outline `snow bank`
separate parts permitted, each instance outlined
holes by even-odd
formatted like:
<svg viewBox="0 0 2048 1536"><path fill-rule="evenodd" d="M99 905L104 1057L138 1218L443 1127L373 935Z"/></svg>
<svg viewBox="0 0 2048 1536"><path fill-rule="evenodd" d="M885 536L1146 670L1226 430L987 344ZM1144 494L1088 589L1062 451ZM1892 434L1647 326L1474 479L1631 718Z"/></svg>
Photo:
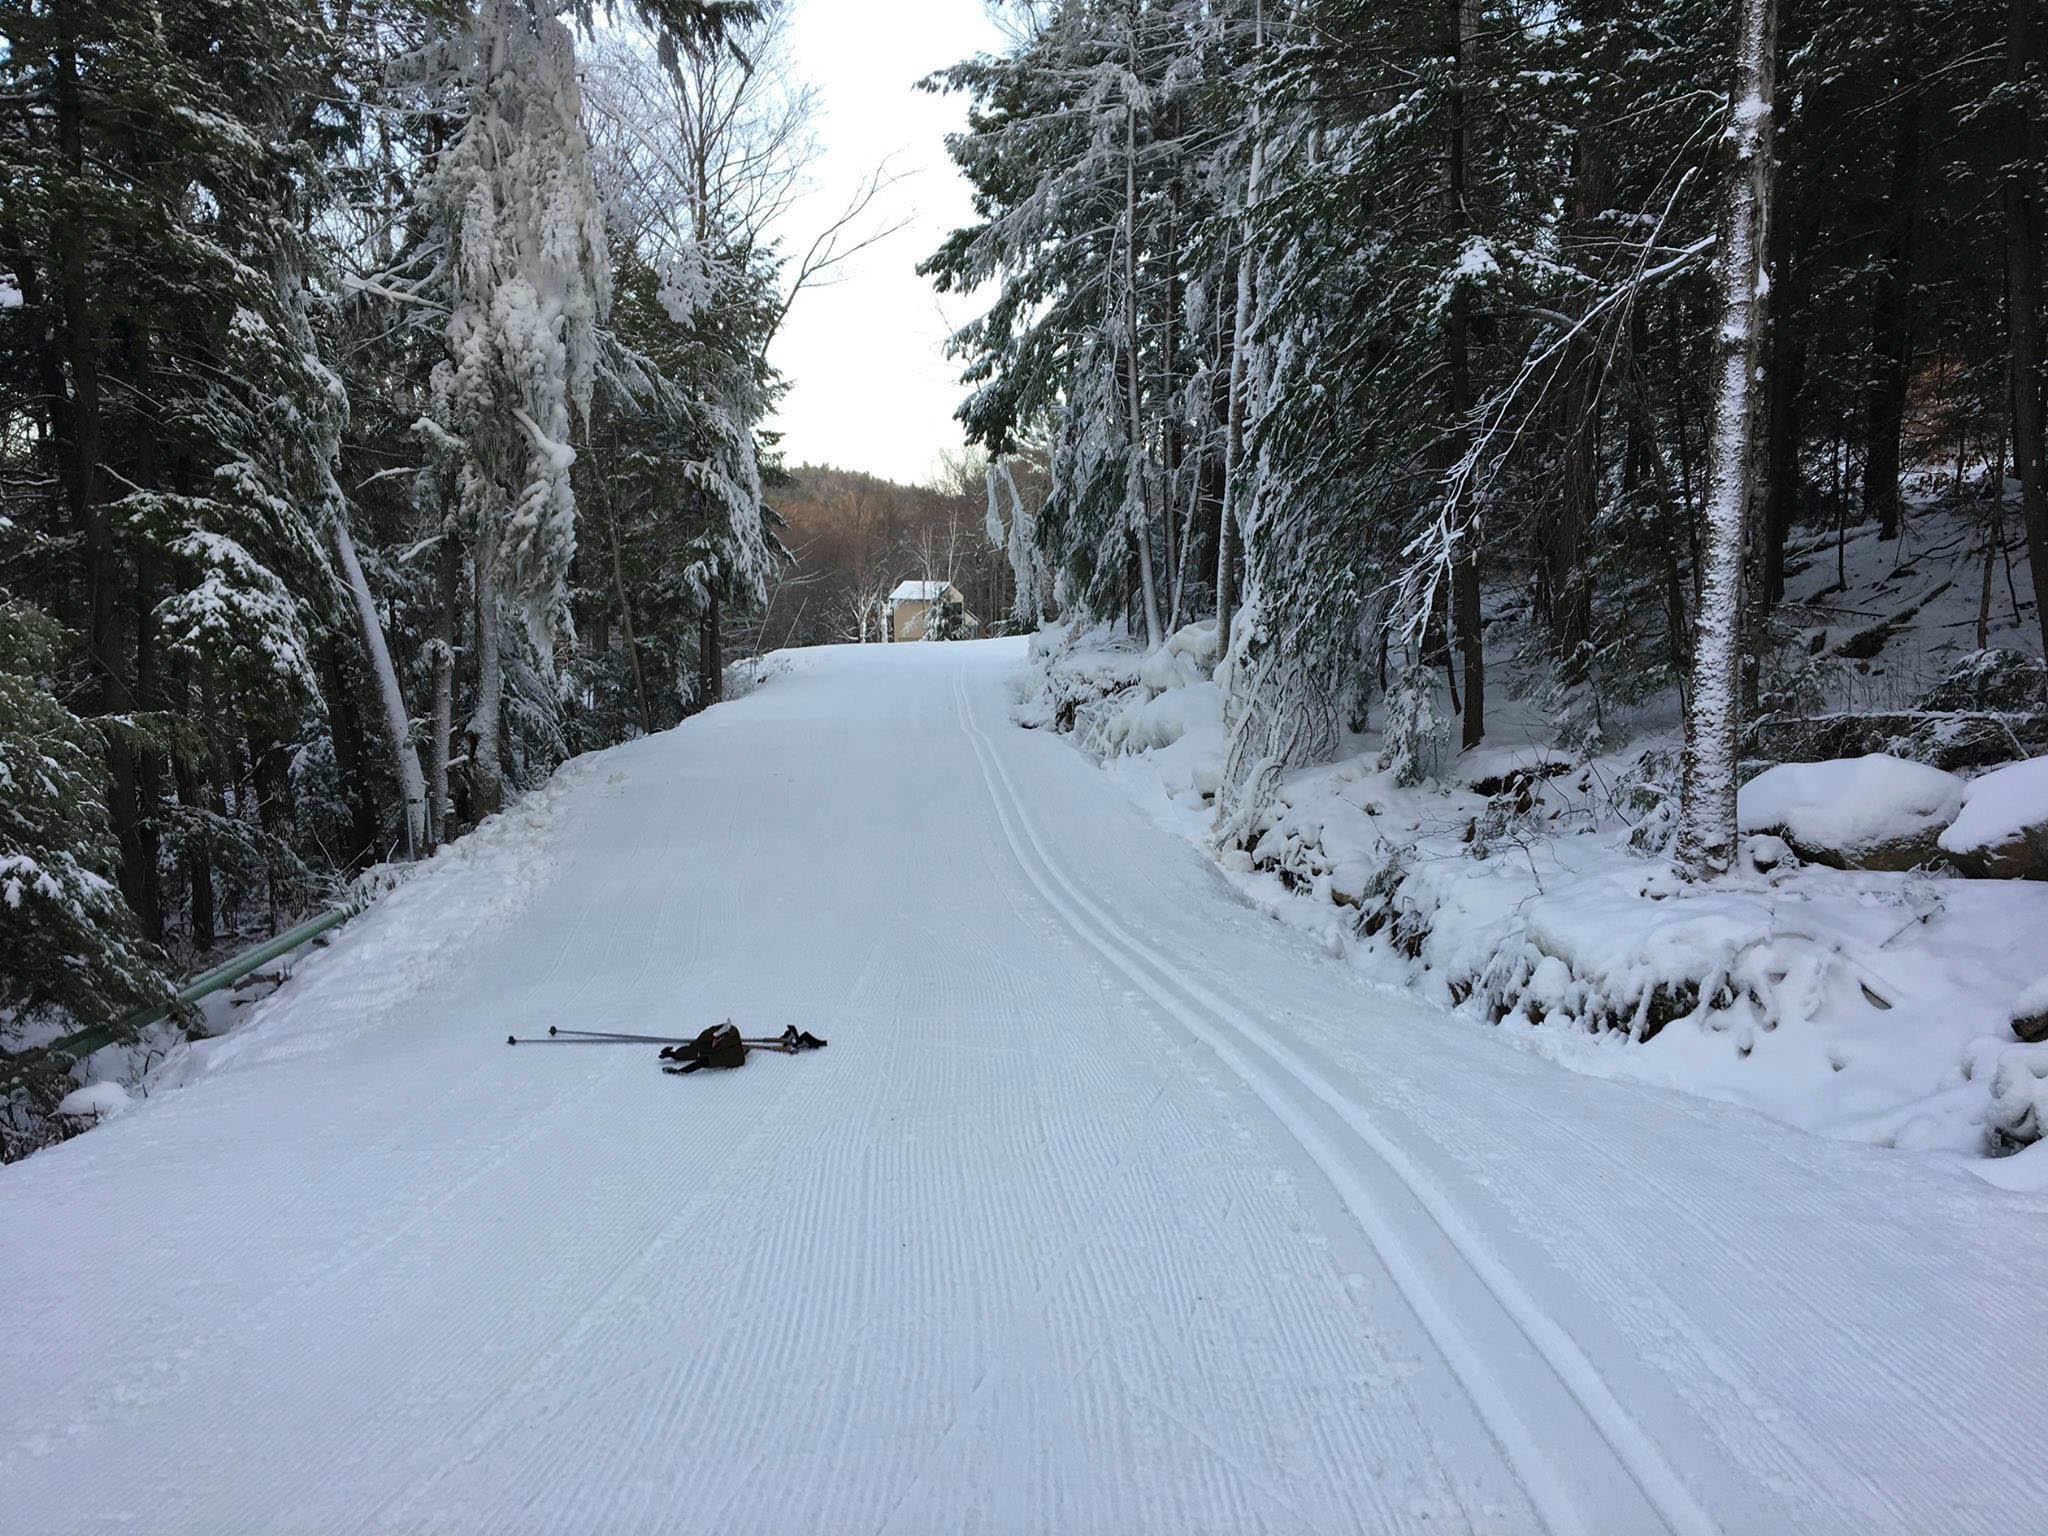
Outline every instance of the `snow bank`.
<svg viewBox="0 0 2048 1536"><path fill-rule="evenodd" d="M1049 625L1032 641L1029 663L1013 689L1015 720L1029 727L1071 731L1091 754L1107 759L1143 754L1167 798L1206 801L1216 793L1226 743L1222 689L1211 679L1219 653L1215 625L1206 623L1184 627L1147 656L1105 628Z"/></svg>
<svg viewBox="0 0 2048 1536"><path fill-rule="evenodd" d="M1986 826L2023 822L2035 802L1993 782L2032 784L2033 763L1968 783L1940 770L1885 755L1766 771L1743 790L1744 863L1737 875L1702 887L1674 881L1663 861L1676 794L1677 739L1653 738L1628 752L1574 759L1535 737L1521 742L1504 730L1482 750L1449 760L1444 778L1402 787L1377 735L1349 737L1341 760L1289 773L1220 862L1246 896L1365 970L1424 992L1521 1047L1594 1075L1629 1079L1745 1105L1821 1135L1968 1157L1976 1169L2048 1132L2048 1051L2014 1039L2015 1016L2039 990L2037 936L2048 931L2048 883L1962 879L1929 867L1940 831L1981 796ZM1048 629L1016 684L1020 722L1069 731L1153 814L1205 845L1214 837L1210 804L1226 746L1222 693L1193 633L1148 656L1108 631ZM1914 844L1915 857L1893 870L1845 869L1800 863L1778 831L1805 852ZM1996 1160L1999 1183L2048 1188L2047 1157Z"/></svg>
<svg viewBox="0 0 2048 1536"><path fill-rule="evenodd" d="M1965 781L1936 768L1881 753L1859 757L1810 763L1789 763L1769 768L1741 788L1738 805L1739 831L1780 834L1803 856L1858 867L1907 869L1936 852L1935 840L1964 805Z"/></svg>

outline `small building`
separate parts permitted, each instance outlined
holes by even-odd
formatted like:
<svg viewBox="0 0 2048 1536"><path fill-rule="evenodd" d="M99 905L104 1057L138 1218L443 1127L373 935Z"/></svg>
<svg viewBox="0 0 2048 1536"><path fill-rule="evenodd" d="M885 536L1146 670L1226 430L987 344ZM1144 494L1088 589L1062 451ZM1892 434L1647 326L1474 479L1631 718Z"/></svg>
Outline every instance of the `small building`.
<svg viewBox="0 0 2048 1536"><path fill-rule="evenodd" d="M963 594L951 582L907 580L900 583L889 595L886 607L885 638L892 641L924 640L932 610L942 604L952 609L956 615L952 638L974 638L980 633L981 621L966 609Z"/></svg>

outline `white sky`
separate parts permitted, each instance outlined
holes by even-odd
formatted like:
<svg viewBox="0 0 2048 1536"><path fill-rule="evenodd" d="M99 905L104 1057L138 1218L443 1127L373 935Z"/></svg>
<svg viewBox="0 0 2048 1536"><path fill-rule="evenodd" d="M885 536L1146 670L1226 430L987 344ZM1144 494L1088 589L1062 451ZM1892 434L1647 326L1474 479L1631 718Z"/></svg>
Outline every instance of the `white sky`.
<svg viewBox="0 0 2048 1536"><path fill-rule="evenodd" d="M908 218L907 227L856 257L839 283L800 295L769 358L794 383L776 420L788 463L827 463L916 484L934 476L942 451L960 449L958 363L944 356L944 337L985 300L938 295L913 268L971 214L968 190L944 152L943 135L965 124L965 98L922 94L913 88L920 77L1002 43L980 0L794 0L791 42L797 74L817 87L824 101L817 133L824 152L813 173L817 186L793 218L784 245L806 245L813 230L843 208L863 176L885 158L907 177L879 199L870 220Z"/></svg>

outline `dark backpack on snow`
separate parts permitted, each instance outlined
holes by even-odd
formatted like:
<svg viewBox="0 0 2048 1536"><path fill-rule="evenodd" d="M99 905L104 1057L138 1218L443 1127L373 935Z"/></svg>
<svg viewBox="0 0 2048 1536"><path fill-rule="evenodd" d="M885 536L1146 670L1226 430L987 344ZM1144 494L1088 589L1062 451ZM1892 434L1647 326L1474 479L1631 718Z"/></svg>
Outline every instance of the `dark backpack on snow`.
<svg viewBox="0 0 2048 1536"><path fill-rule="evenodd" d="M662 1069L671 1074L691 1073L701 1068L735 1068L745 1063L748 1049L735 1026L728 1021L707 1029L688 1043L664 1047L659 1054L663 1059L676 1063Z"/></svg>

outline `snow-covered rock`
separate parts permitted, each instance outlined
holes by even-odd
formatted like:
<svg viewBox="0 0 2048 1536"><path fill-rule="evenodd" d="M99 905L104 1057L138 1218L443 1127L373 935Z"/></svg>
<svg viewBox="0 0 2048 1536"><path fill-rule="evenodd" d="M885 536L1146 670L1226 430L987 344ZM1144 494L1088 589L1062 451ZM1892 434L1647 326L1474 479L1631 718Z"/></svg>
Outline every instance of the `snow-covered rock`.
<svg viewBox="0 0 2048 1536"><path fill-rule="evenodd" d="M1938 840L1941 848L1969 873L1992 878L2048 878L2048 755L2024 761L1988 773L1970 783L1960 812Z"/></svg>
<svg viewBox="0 0 2048 1536"><path fill-rule="evenodd" d="M2006 1145L2013 1148L2025 1147L2048 1137L2048 1047L2015 1044L1998 1052L1992 1077L1989 1123L1992 1132Z"/></svg>
<svg viewBox="0 0 2048 1536"><path fill-rule="evenodd" d="M1780 835L1803 859L1846 869L1905 871L1931 859L1943 846L1941 834L1965 804L1965 781L1941 770L1881 753L1816 763L1789 763L1769 768L1740 789L1738 815L1740 831Z"/></svg>
<svg viewBox="0 0 2048 1536"><path fill-rule="evenodd" d="M2013 1009L2012 1028L2016 1037L2032 1044L2048 1039L2048 974L2044 974L2041 978L2025 989L2016 1001Z"/></svg>
<svg viewBox="0 0 2048 1536"><path fill-rule="evenodd" d="M129 1108L133 1102L130 1095L120 1084L109 1081L101 1081L73 1090L59 1102L56 1112L59 1116L88 1119L103 1119Z"/></svg>
<svg viewBox="0 0 2048 1536"><path fill-rule="evenodd" d="M1872 712L1766 714L1752 723L1745 737L1745 756L1767 763L1810 763L1880 752L1950 771L1990 767L2020 758L2048 742L2048 711L1937 710L1913 709Z"/></svg>

